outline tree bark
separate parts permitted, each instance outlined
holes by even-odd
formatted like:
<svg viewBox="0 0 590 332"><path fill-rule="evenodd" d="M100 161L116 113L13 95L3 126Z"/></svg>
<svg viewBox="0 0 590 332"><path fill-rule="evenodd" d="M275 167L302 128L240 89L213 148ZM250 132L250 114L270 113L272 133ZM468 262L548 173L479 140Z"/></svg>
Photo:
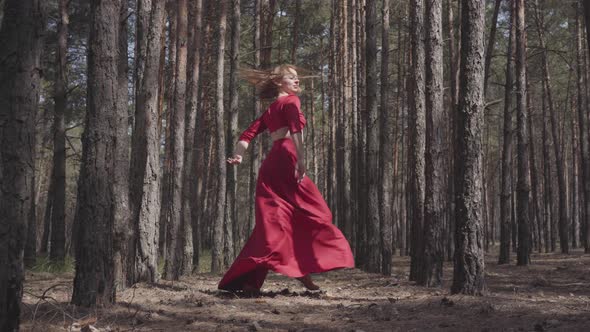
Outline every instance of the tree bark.
<svg viewBox="0 0 590 332"><path fill-rule="evenodd" d="M543 21L540 15L537 1L535 1L535 20L537 27L538 36L541 50L543 51L542 67L543 73L543 80L546 87L547 99L550 114L551 124L551 130L554 143L554 150L556 161L558 189L559 193L559 232L561 253L569 253L569 243L568 239L569 233L569 217L567 207L567 195L565 173L565 168L562 148L561 147L558 132L558 121L552 94L551 78L550 80L548 59L544 33Z"/></svg>
<svg viewBox="0 0 590 332"><path fill-rule="evenodd" d="M537 236L537 249L539 253L542 252L542 244L543 240L542 231L543 220L541 212L542 208L539 195L540 190L539 187L540 182L538 168L537 170L536 154L534 144L534 139L533 132L534 134L532 117L533 113L531 90L529 86L528 75L527 73L527 94L528 116L528 130L530 149L530 168L531 176L532 204L531 214L532 214L536 221L535 225L535 229Z"/></svg>
<svg viewBox="0 0 590 332"><path fill-rule="evenodd" d="M391 206L393 201L392 197L393 191L394 159L393 150L395 143L393 134L394 126L394 114L390 111L389 94L390 87L389 80L389 47L390 5L389 0L383 0L382 13L382 46L381 69L381 97L380 114L381 118L380 125L380 173L381 183L379 187L379 202L381 238L381 253L382 259L381 272L386 275L391 275L392 270L393 244L393 218Z"/></svg>
<svg viewBox="0 0 590 332"><path fill-rule="evenodd" d="M117 168L115 141L119 103L118 88L118 58L117 54L120 0L91 1L91 14L88 65L88 87L86 123L82 141L83 151L78 188L78 197L76 213L74 222L78 223L76 251L76 271L72 299L73 304L86 307L100 307L112 305L116 299L116 292L114 270L114 252L115 202L121 199L123 193L116 191L113 175Z"/></svg>
<svg viewBox="0 0 590 332"><path fill-rule="evenodd" d="M170 280L177 280L185 272L183 268L184 244L186 235L185 227L189 220L182 220L182 206L183 180L182 176L184 165L184 159L186 99L187 66L188 14L188 0L178 0L177 5L177 16L176 69L176 79L174 91L174 103L171 116L170 130L171 134L169 143L171 144L171 172L170 189L171 199L168 206L169 223L167 229L166 247L167 251L163 278ZM188 272L192 272L190 268Z"/></svg>
<svg viewBox="0 0 590 332"><path fill-rule="evenodd" d="M351 32L349 33L350 47L350 81L351 87L350 132L350 171L350 188L351 194L349 197L352 202L360 202L359 177L359 150L359 120L360 116L359 89L359 63L361 63L359 57L359 40L360 28L358 24L359 20L359 1L351 1L349 8L350 26ZM359 226L362 230L362 223L351 221L352 230L352 234L348 237L353 251L357 249L357 237L359 233ZM350 217L354 220L359 220L360 212L362 209L357 203L357 208L353 208ZM322 91L325 87L322 83ZM322 119L325 113L323 111Z"/></svg>
<svg viewBox="0 0 590 332"><path fill-rule="evenodd" d="M582 49L582 25L581 18L577 15L577 68L578 78L577 82L578 92L578 115L579 119L578 123L580 130L581 151L582 175L584 198L584 221L582 227L582 236L586 253L590 253L590 163L590 140L588 132L590 124L587 113L588 101L584 102L582 99L582 70L581 72L583 54ZM584 14L586 25L586 33L588 49L590 50L590 1L585 0L583 4ZM586 75L588 70L586 66Z"/></svg>
<svg viewBox="0 0 590 332"><path fill-rule="evenodd" d="M580 155L579 146L580 144L578 136L576 113L576 96L572 95L570 98L571 111L572 113L571 118L571 129L572 133L571 148L572 155L571 156L572 163L571 172L571 203L572 219L571 217L572 225L570 235L573 249L578 248L579 244L578 240L580 236L580 220L579 205L580 203L579 192L580 185L579 180L580 176L579 172L580 168Z"/></svg>
<svg viewBox="0 0 590 332"><path fill-rule="evenodd" d="M514 74L513 73L513 61L515 46L515 15L513 2L510 6L510 29L508 47L506 58L506 70L504 92L504 116L503 139L501 170L500 218L500 250L498 264L506 264L510 263L511 215L511 199L512 195L511 180L513 140L512 117L512 99Z"/></svg>
<svg viewBox="0 0 590 332"><path fill-rule="evenodd" d="M134 71L135 85L134 83L136 103L138 102L140 90L139 89L142 83L144 72L146 57L147 56L148 36L150 29L150 24L152 8L152 0L136 0L136 25L135 52L134 65L135 63Z"/></svg>
<svg viewBox="0 0 590 332"><path fill-rule="evenodd" d="M196 207L201 208L198 198L200 194L198 190L199 183L197 173L197 155L196 151L200 149L203 143L196 131L197 123L203 121L198 111L199 99L200 76L202 31L202 0L197 0L189 3L188 78L186 121L183 181L183 214L182 218L184 227L183 269L186 274L197 271L199 259L194 257L199 255L199 248L194 244L198 242L198 214Z"/></svg>
<svg viewBox="0 0 590 332"><path fill-rule="evenodd" d="M485 2L474 0L463 0L461 11L461 60L458 122L456 127L458 142L455 156L456 206L455 254L453 281L450 293L455 294L481 295L485 290L485 272L482 224L483 216L482 203L482 142L484 114L484 67L484 47L483 43L485 24Z"/></svg>
<svg viewBox="0 0 590 332"><path fill-rule="evenodd" d="M550 149L550 142L546 123L547 113L545 90L545 86L543 83L542 92L543 138L543 154L544 176L544 211L545 245L545 252L553 252L555 249L555 242L553 228L554 220L553 207L553 195L552 191L553 187L552 180Z"/></svg>
<svg viewBox="0 0 590 332"><path fill-rule="evenodd" d="M515 66L516 92L517 132L517 138L518 142L517 155L518 172L517 179L517 213L518 235L517 260L517 265L528 265L530 261L530 212L529 208L530 180L529 151L528 141L527 118L526 63L525 11L525 7L524 0L516 0L515 9L516 18L515 22L516 50Z"/></svg>
<svg viewBox="0 0 590 332"><path fill-rule="evenodd" d="M445 166L443 153L445 120L443 105L443 68L442 29L442 0L425 1L426 7L425 24L426 28L425 47L425 71L426 75L425 86L425 98L426 106L425 110L426 130L425 173L425 194L423 240L424 246L423 250L422 267L417 280L418 284L430 287L439 287L442 282L442 269L444 254L442 239L443 234L444 200L445 193L443 173Z"/></svg>
<svg viewBox="0 0 590 332"><path fill-rule="evenodd" d="M409 129L410 133L408 153L408 168L412 174L408 177L409 196L408 222L411 226L411 262L409 279L416 281L422 265L422 253L425 192L425 163L424 159L425 149L425 108L424 73L425 59L423 40L423 0L412 0L410 6L410 16L412 68L410 93L408 97L410 101Z"/></svg>
<svg viewBox="0 0 590 332"><path fill-rule="evenodd" d="M160 145L158 91L162 35L165 18L164 1L154 1L151 5L149 24L146 32L146 55L135 55L145 58L145 69L142 74L140 83L136 88L136 98L135 119L132 140L131 166L130 170L131 210L131 216L134 229L134 257L130 262L133 273L132 283L141 282L156 282L159 278L157 268L159 232L159 223L161 202L160 185L161 178L160 163Z"/></svg>
<svg viewBox="0 0 590 332"><path fill-rule="evenodd" d="M41 72L40 61L42 50L42 33L44 29L44 6L42 1L32 0L6 0L3 5L4 17L0 30L0 39L3 43L0 53L0 58L3 62L0 71L0 139L0 217L0 331L18 331L20 318L20 308L23 291L24 270L23 257L27 230L27 226L34 216L34 197L35 123L41 86L40 77Z"/></svg>
<svg viewBox="0 0 590 332"><path fill-rule="evenodd" d="M454 144L456 131L454 127L457 123L456 116L458 105L458 71L460 55L460 47L456 47L453 11L453 7L452 0L447 0L447 9L449 33L449 47L450 91L451 97L449 128L449 170L454 170ZM448 199L447 204L448 214L447 218L448 224L446 235L447 237L446 242L447 260L452 260L454 253L454 222L455 218L454 193L454 172L449 171L447 180L448 190Z"/></svg>
<svg viewBox="0 0 590 332"><path fill-rule="evenodd" d="M250 160L248 202L249 206L248 215L248 224L247 231L244 232L244 237L253 230L255 222L255 196L256 184L260 163L258 151L259 143L253 140L250 145ZM261 0L255 0L255 14L253 42L254 50L254 68L259 70L261 63ZM253 88L253 100L252 121L258 117L260 113L261 104L259 99L255 92L256 88Z"/></svg>
<svg viewBox="0 0 590 332"><path fill-rule="evenodd" d="M496 32L497 28L497 22L499 13L500 5L503 0L496 0L494 8L493 17L492 17L490 33L487 45L485 60L485 64L484 71L485 69L484 80L484 97L487 93L488 83L490 72L491 61L495 45Z"/></svg>
<svg viewBox="0 0 590 332"><path fill-rule="evenodd" d="M366 21L366 0L360 0L356 8L356 26L358 27L356 36L357 44L357 63L362 65L357 65L357 91L358 101L356 130L357 142L355 147L356 151L356 173L360 178L357 182L357 194L360 202L368 197L368 177L359 175L367 169L367 131L368 115L366 85L367 71L366 60L367 56L366 52L367 46ZM353 241L357 265L362 267L366 265L365 257L368 250L367 244L369 231L367 222L357 223L355 241ZM359 204L357 220L368 221L368 204Z"/></svg>
<svg viewBox="0 0 590 332"><path fill-rule="evenodd" d="M337 27L338 47L335 51L338 55L336 65L337 67L335 79L336 86L332 89L336 92L336 103L335 105L337 121L336 128L336 199L337 207L334 212L335 223L341 227L345 236L349 239L353 234L353 228L351 192L351 161L352 149L348 148L352 139L351 120L352 100L350 42L349 27L352 25L349 13L347 1L341 1L338 7L337 16L339 20Z"/></svg>
<svg viewBox="0 0 590 332"><path fill-rule="evenodd" d="M303 16L299 13L301 12L301 8L302 0L295 0L295 6L294 19L293 17L294 22L292 34L291 60L290 60L292 64L296 64L296 52L298 47L299 41L299 35L301 16Z"/></svg>
<svg viewBox="0 0 590 332"><path fill-rule="evenodd" d="M377 90L378 74L376 53L377 51L376 35L377 37L376 24L377 26L376 4L376 0L367 0L366 7L366 34L367 38L366 47L366 57L365 62L367 70L366 81L366 103L367 121L366 125L367 137L367 161L368 195L364 197L367 208L367 260L366 269L370 272L381 272L380 233L380 219L378 202L379 182L379 124Z"/></svg>
<svg viewBox="0 0 590 332"><path fill-rule="evenodd" d="M334 125L334 166L335 176L333 200L334 200L333 215L333 221L335 225L342 228L345 237L349 231L349 225L346 224L344 198L344 186L345 182L344 175L344 134L343 136L344 124L343 105L345 104L343 91L344 84L343 63L346 58L343 54L345 48L343 45L344 29L346 21L343 12L343 1L335 1L333 9L334 21L334 38L333 59L334 69L332 77L333 83L331 91L333 95L334 102L332 106L335 120L333 121Z"/></svg>
<svg viewBox="0 0 590 332"><path fill-rule="evenodd" d="M128 6L127 0L122 0L119 4L118 12L119 16L117 26L118 30L117 79L118 92L117 101L117 109L115 115L115 148L114 169L112 173L114 183L113 187L117 197L115 201L113 211L114 217L113 249L114 247L115 283L118 291L134 284L131 278L133 269L130 265L134 255L134 240L132 236L133 230L130 215L129 176L130 158L129 154L130 142L128 133L129 129L128 103L129 99L128 90L128 36L127 32Z"/></svg>
<svg viewBox="0 0 590 332"><path fill-rule="evenodd" d="M47 254L49 249L49 241L51 226L51 216L52 212L51 212L53 204L53 199L51 199L53 191L53 177L49 174L49 184L47 192L47 197L45 206L45 210L43 216L43 231L41 237L41 241L39 251L38 253Z"/></svg>
<svg viewBox="0 0 590 332"><path fill-rule="evenodd" d="M172 199L173 182L172 173L172 160L173 150L171 125L174 112L174 97L177 69L176 71L177 35L178 28L177 5L177 1L166 2L166 10L168 18L168 53L167 80L165 90L166 109L165 118L166 125L164 135L165 146L164 149L163 174L161 184L161 204L159 224L159 239L162 256L167 260L168 248L168 229L171 221L170 206Z"/></svg>
<svg viewBox="0 0 590 332"><path fill-rule="evenodd" d="M329 140L327 162L327 181L326 199L329 206L333 212L334 222L337 222L337 213L337 206L336 183L336 113L336 100L337 102L336 94L335 79L338 70L336 61L337 43L336 18L337 20L337 2L333 0L331 4L330 31L330 56L329 66L330 70L328 75L330 100L329 101L329 115L328 134Z"/></svg>
<svg viewBox="0 0 590 332"><path fill-rule="evenodd" d="M52 199L51 220L51 239L50 258L52 261L59 262L63 261L65 257L65 214L66 170L65 127L64 116L67 105L67 41L69 20L68 9L68 4L69 0L59 0L59 10L60 20L58 24L58 46L56 56L57 67L54 97L55 104L54 109L54 147L52 179L54 185L52 194L48 199Z"/></svg>
<svg viewBox="0 0 590 332"><path fill-rule="evenodd" d="M231 156L234 145L238 137L238 106L239 108L238 78L237 74L239 65L240 23L241 12L240 11L240 0L232 0L231 33L230 68L229 83L229 96L230 106L228 114L228 122L226 142L226 156ZM226 203L224 223L224 236L225 240L224 255L224 263L228 266L232 263L235 258L235 253L239 252L243 241L240 237L237 209L238 168L235 166L231 167L227 167L227 182Z"/></svg>
<svg viewBox="0 0 590 332"><path fill-rule="evenodd" d="M212 261L211 272L216 273L222 272L225 267L223 251L224 245L224 214L226 191L226 158L222 151L225 151L224 104L224 93L223 89L224 83L224 61L225 45L226 25L227 7L226 0L221 1L218 30L218 50L216 72L217 76L216 83L216 105L215 124L217 135L216 143L217 155L216 163L217 173L217 189L213 225Z"/></svg>

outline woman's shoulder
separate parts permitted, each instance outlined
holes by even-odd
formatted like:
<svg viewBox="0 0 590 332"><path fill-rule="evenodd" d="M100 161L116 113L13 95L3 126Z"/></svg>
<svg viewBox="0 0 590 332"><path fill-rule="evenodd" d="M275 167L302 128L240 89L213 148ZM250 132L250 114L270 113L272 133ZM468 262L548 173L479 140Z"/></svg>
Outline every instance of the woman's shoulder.
<svg viewBox="0 0 590 332"><path fill-rule="evenodd" d="M298 107L300 107L301 102L300 101L299 96L295 94L291 94L280 98L281 101L283 105L294 104Z"/></svg>

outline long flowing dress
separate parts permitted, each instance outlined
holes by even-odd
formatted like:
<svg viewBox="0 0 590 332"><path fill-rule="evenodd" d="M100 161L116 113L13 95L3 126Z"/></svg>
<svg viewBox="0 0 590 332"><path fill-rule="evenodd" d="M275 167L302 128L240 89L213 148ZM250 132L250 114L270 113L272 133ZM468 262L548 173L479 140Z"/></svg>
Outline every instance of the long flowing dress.
<svg viewBox="0 0 590 332"><path fill-rule="evenodd" d="M295 176L297 153L293 142L289 137L275 141L266 158L261 165L257 182L255 200L255 226L246 244L230 268L219 283L218 288L231 291L242 290L246 284L250 288L261 289L269 269L290 277L301 277L311 273L323 272L339 268L354 267L354 260L349 244L339 229L332 224L332 214L321 194L312 180L305 176L299 184ZM268 128L272 132L283 127L288 127L291 134L301 132L306 122L300 108L299 98L295 95L287 95L279 98L256 120L240 135L240 140L248 142Z"/></svg>

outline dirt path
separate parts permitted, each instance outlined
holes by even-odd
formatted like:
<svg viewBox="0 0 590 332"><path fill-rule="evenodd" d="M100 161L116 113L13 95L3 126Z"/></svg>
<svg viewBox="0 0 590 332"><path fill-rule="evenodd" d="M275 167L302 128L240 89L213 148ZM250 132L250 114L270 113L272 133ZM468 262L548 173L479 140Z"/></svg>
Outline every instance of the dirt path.
<svg viewBox="0 0 590 332"><path fill-rule="evenodd" d="M107 310L80 310L68 304L72 290L72 275L27 274L23 310L24 317L22 331L55 331L80 330L78 326L88 324L101 331L394 331L497 331L590 331L590 256L577 251L572 255L549 254L533 254L533 265L527 267L497 266L495 256L488 256L486 262L488 294L482 298L448 294L452 275L452 264L446 263L444 287L440 289L429 289L418 287L407 281L409 262L408 258L398 258L395 265L397 275L388 277L351 270L336 271L315 276L315 280L323 289L319 292L307 292L296 281L274 274L269 275L260 298L241 298L229 293L217 291L215 286L221 276L202 274L173 283L164 281L154 286L142 284L119 293L117 305ZM38 298L45 292L45 299Z"/></svg>

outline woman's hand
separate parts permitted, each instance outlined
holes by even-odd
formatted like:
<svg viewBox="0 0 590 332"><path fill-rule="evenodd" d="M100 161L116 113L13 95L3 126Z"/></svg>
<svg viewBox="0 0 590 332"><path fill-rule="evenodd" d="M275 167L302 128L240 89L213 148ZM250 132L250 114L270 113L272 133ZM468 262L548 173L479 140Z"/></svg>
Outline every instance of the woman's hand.
<svg viewBox="0 0 590 332"><path fill-rule="evenodd" d="M227 159L227 163L232 164L240 164L242 161L242 155L236 154L233 155L235 156L229 157Z"/></svg>
<svg viewBox="0 0 590 332"><path fill-rule="evenodd" d="M297 180L298 183L301 183L302 180L305 175L306 171L305 163L301 160L298 160L295 170L295 176Z"/></svg>

